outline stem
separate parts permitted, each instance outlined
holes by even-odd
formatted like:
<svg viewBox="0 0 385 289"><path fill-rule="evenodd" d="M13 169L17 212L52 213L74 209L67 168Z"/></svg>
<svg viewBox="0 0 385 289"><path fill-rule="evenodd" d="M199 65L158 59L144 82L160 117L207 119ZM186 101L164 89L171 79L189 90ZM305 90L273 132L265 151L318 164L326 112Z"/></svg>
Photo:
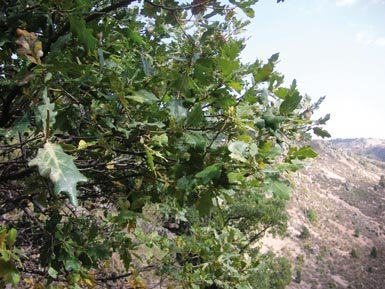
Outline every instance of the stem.
<svg viewBox="0 0 385 289"><path fill-rule="evenodd" d="M47 114L46 123L44 134L44 141L43 141L44 143L48 142L50 131L50 126L49 128L50 122L50 114L49 110L47 110Z"/></svg>

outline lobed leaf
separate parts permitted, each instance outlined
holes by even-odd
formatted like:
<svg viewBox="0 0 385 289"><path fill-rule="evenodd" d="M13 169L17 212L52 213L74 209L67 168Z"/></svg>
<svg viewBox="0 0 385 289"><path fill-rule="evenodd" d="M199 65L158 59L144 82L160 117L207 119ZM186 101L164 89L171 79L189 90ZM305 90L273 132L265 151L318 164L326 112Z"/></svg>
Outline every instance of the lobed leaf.
<svg viewBox="0 0 385 289"><path fill-rule="evenodd" d="M37 156L28 163L29 166L38 166L40 175L45 177L49 177L54 184L54 191L56 195L62 192L66 193L69 197L70 201L74 206L78 206L76 186L78 182L86 182L87 178L79 172L73 161L74 158L64 152L61 146L47 142L43 149L39 149Z"/></svg>
<svg viewBox="0 0 385 289"><path fill-rule="evenodd" d="M286 115L292 113L299 105L302 99L302 97L299 93L298 91L297 91L292 94L285 97L287 98L281 103L280 108L280 113Z"/></svg>
<svg viewBox="0 0 385 289"><path fill-rule="evenodd" d="M317 127L313 128L313 130L314 134L323 138L330 138L331 136L329 132L319 127Z"/></svg>

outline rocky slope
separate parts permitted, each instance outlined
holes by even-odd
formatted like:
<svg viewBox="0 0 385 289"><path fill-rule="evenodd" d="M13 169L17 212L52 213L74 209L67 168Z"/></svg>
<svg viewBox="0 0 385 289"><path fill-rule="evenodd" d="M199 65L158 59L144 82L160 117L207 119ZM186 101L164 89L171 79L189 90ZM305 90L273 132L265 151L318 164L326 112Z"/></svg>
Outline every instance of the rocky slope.
<svg viewBox="0 0 385 289"><path fill-rule="evenodd" d="M371 139L358 138L354 139L335 139L330 141L335 147L340 148L347 150L352 153L383 161L385 161L385 140L381 139Z"/></svg>
<svg viewBox="0 0 385 289"><path fill-rule="evenodd" d="M319 141L313 143L313 147L320 154L318 158L308 163L305 169L293 176L293 182L295 186L291 202L288 207L290 218L288 233L286 238L282 240L273 239L267 236L264 241L267 247L279 252L293 261L293 283L288 287L292 289L335 288L355 288L378 289L385 288L385 189L379 185L381 175L385 174L385 162L379 161L385 159L385 140L336 140L327 142Z"/></svg>

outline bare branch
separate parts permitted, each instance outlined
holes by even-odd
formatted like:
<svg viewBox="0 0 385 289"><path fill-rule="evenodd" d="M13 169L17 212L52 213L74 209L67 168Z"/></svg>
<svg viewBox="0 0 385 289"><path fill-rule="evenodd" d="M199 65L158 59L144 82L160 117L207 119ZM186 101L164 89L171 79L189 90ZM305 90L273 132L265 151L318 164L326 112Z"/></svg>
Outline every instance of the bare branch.
<svg viewBox="0 0 385 289"><path fill-rule="evenodd" d="M114 281L131 276L131 275L135 273L131 271L121 275L113 275L106 277L99 278L95 278L96 281L103 281L101 282L110 281ZM136 270L136 272L144 272L154 270L158 267L154 265L150 265L145 267Z"/></svg>
<svg viewBox="0 0 385 289"><path fill-rule="evenodd" d="M169 11L179 11L193 9L195 8L204 6L210 3L211 2L213 2L213 0L209 0L202 2L198 4L188 5L186 5L175 7L166 6L161 4L156 4L148 0L144 0L144 2L154 7L163 9Z"/></svg>
<svg viewBox="0 0 385 289"><path fill-rule="evenodd" d="M246 245L242 247L240 253L244 252L244 250L248 248L251 244L262 236L263 236L266 231L271 228L271 225L267 225L266 227L251 238Z"/></svg>

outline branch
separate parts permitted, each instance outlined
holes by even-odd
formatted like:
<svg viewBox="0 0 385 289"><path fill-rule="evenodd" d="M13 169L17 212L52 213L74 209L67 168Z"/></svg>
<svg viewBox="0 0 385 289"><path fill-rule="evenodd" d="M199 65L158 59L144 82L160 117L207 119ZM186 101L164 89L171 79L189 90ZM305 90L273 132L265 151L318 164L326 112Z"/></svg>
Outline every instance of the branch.
<svg viewBox="0 0 385 289"><path fill-rule="evenodd" d="M104 282L109 281L114 281L131 276L134 272L127 272L127 273L120 275L113 275L108 277L100 278L95 278L96 281ZM25 273L30 274L42 276L46 277L47 275L47 273L42 271L36 270L30 270L23 268L21 271ZM153 265L151 265L141 268L137 271L136 272L141 272L150 271L157 268L157 267ZM58 278L54 280L60 281L64 281L64 279L60 278ZM130 288L132 287L128 287L126 288Z"/></svg>
<svg viewBox="0 0 385 289"><path fill-rule="evenodd" d="M29 168L24 170L13 174L5 175L0 175L0 181L5 181L21 179L19 178L23 177L28 176L35 171L34 170L33 168Z"/></svg>
<svg viewBox="0 0 385 289"><path fill-rule="evenodd" d="M215 135L213 139L211 141L209 145L208 145L204 154L205 157L206 155L214 143L220 135L222 132L223 134L223 132L226 127L227 123L227 119L223 119L225 120L222 120L221 124L222 126Z"/></svg>
<svg viewBox="0 0 385 289"><path fill-rule="evenodd" d="M135 273L132 271L131 271L121 275L113 275L106 277L99 278L95 278L96 281L103 281L101 282L110 281L114 281L131 276L131 275ZM153 270L157 268L158 267L154 265L150 265L139 269L136 271L135 272L144 272Z"/></svg>
<svg viewBox="0 0 385 289"><path fill-rule="evenodd" d="M118 2L102 9L89 15L84 18L85 21L88 22L95 20L108 13L129 5L138 0L124 0L119 2ZM64 35L69 31L70 27L70 25L68 21L61 29L46 45L44 49L45 53L43 54L46 55L48 50L49 50L52 43L56 42L58 38Z"/></svg>
<svg viewBox="0 0 385 289"><path fill-rule="evenodd" d="M11 199L6 199L2 204L1 203L2 207L0 207L0 216L1 216L17 208L22 208L26 205L24 201L32 201L35 195L36 196L38 194L34 193L33 194L27 195L18 196L18 197Z"/></svg>
<svg viewBox="0 0 385 289"><path fill-rule="evenodd" d="M32 275L36 275L41 276L46 278L48 277L48 273L46 272L33 269L31 269L21 268L20 271L24 273ZM55 281L66 282L66 279L62 278L55 278Z"/></svg>
<svg viewBox="0 0 385 289"><path fill-rule="evenodd" d="M267 225L263 230L259 232L250 239L247 244L242 247L240 251L240 253L243 253L245 249L246 249L255 241L259 238L270 228L271 228L271 225Z"/></svg>
<svg viewBox="0 0 385 289"><path fill-rule="evenodd" d="M127 6L134 2L138 0L123 0L125 1L118 2L102 9L101 10L90 15L85 18L85 21L88 22L95 20L101 16L102 16L108 13L116 10L123 7L123 6Z"/></svg>
<svg viewBox="0 0 385 289"><path fill-rule="evenodd" d="M45 228L43 223L35 217L29 209L25 207L21 207L21 208L28 217L35 223L36 223L38 227L44 231L45 231Z"/></svg>
<svg viewBox="0 0 385 289"><path fill-rule="evenodd" d="M169 11L180 11L184 10L193 9L199 7L204 6L209 3L213 1L212 0L208 0L197 4L189 5L185 5L177 7L173 7L167 6L160 4L156 4L148 0L144 0L144 2L154 7L163 9Z"/></svg>
<svg viewBox="0 0 385 289"><path fill-rule="evenodd" d="M7 96L3 102L1 112L0 123L0 127L6 127L7 124L11 117L11 112L10 114L11 106L11 105L14 100L21 92L21 88L20 86L16 86Z"/></svg>

